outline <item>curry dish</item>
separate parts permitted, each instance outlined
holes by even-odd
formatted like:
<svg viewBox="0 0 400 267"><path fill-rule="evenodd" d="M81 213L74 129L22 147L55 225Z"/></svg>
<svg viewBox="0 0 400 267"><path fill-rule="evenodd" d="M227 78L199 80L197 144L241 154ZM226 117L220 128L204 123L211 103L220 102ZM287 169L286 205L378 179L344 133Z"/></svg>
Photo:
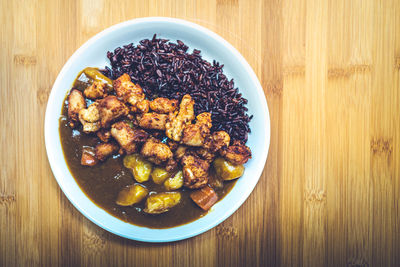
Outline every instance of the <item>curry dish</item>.
<svg viewBox="0 0 400 267"><path fill-rule="evenodd" d="M127 73L112 81L95 68L87 68L79 73L64 103L59 127L62 145L67 164L72 174L81 188L92 201L112 215L132 224L154 228L169 228L190 222L204 216L216 202L222 199L231 189L244 171L244 165L251 157L251 151L244 143L230 139L229 134L223 131L211 132L212 122L210 113L194 114L193 108L194 102L189 93L185 95L180 100L163 98L148 99L139 85L133 83Z"/></svg>

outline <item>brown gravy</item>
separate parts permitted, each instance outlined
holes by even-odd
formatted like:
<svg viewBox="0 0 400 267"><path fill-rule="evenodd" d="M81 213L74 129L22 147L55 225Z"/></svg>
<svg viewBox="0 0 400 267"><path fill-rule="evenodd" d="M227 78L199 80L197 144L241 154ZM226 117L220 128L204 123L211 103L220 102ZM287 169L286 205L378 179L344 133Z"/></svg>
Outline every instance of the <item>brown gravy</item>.
<svg viewBox="0 0 400 267"><path fill-rule="evenodd" d="M99 143L99 139L94 135L88 135L82 132L82 128L71 129L68 125L67 116L68 103L66 99L62 108L62 114L59 121L59 129L64 156L71 173L82 190L95 204L117 218L135 225L153 228L168 228L177 226L191 222L207 214L207 213L198 207L189 197L191 190L184 188L179 189L182 195L181 202L169 211L158 215L153 215L143 212L145 201L130 207L123 207L116 204L115 201L121 189L126 186L136 182L130 170L124 167L122 161L123 157L117 155L109 158L104 162L91 167L83 166L80 163L81 155L83 146L94 146ZM232 189L237 180L225 182L223 188L216 191L220 201ZM79 74L72 87L83 91L88 85L89 79ZM157 185L150 180L143 183L150 191L161 192L167 191L162 185Z"/></svg>

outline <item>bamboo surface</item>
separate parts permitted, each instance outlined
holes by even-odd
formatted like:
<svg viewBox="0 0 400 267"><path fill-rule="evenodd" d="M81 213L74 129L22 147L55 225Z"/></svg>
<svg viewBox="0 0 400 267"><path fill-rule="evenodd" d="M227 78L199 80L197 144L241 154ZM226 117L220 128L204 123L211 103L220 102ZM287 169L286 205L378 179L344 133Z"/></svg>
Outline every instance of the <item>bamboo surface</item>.
<svg viewBox="0 0 400 267"><path fill-rule="evenodd" d="M316 0L283 1L256 0L126 1L82 0L72 1L50 0L14 1L0 0L0 121L1 125L0 184L0 266L288 266L400 266L400 0ZM118 22L145 16L166 16L186 19L211 29L233 44L250 63L263 85L271 116L271 143L267 164L256 188L240 209L224 222L202 235L183 241L166 244L149 244L127 240L109 233L90 222L74 208L61 191L49 167L44 144L44 115L48 96L56 76L71 54L94 34Z"/></svg>

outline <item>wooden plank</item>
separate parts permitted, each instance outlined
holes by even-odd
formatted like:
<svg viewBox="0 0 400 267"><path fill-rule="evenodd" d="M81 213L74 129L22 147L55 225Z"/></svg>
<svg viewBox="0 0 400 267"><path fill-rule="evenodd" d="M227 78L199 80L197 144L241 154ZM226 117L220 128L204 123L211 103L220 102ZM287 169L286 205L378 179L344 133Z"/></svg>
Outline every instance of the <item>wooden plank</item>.
<svg viewBox="0 0 400 267"><path fill-rule="evenodd" d="M400 261L400 49L400 2L395 0L380 1L366 0L293 1L285 0L188 0L112 1L108 0L38 1L0 1L0 103L1 143L0 194L0 266L133 266L397 266ZM260 79L266 95L271 117L271 144L267 164L258 184L249 198L237 212L214 229L192 239L166 244L150 244L122 239L96 226L78 212L60 190L50 170L44 146L43 127L46 104L54 80L70 55L84 42L98 32L114 24L130 19L145 16L168 16L186 19L200 24L216 32L236 47L249 62Z"/></svg>

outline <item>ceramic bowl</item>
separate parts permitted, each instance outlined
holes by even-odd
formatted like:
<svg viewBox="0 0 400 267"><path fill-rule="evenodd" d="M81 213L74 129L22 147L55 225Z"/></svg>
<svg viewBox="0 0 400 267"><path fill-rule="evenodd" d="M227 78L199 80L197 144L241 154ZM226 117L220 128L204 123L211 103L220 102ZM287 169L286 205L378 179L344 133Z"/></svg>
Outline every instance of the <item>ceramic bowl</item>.
<svg viewBox="0 0 400 267"><path fill-rule="evenodd" d="M248 197L256 185L265 165L269 147L270 137L270 124L268 108L263 90L253 70L243 57L235 48L222 38L213 32L201 26L187 21L177 19L156 17L154 18L144 18L127 21L111 27L99 33L82 45L70 58L60 72L55 82L49 97L45 118L45 141L47 153L51 168L58 183L64 193L75 207L90 220L99 226L117 235L134 240L150 242L167 242L185 239L202 233L216 226L235 212ZM230 192L210 210L208 214L188 224L166 229L152 229L127 223L111 215L93 203L82 191L68 169L63 153L59 133L59 120L64 99L79 71L89 66L94 67L103 67L110 64L105 54L117 47L131 43L137 44L139 40L152 38L155 32L159 38L166 38L172 41L181 40L188 46L190 51L195 48L201 50L202 57L209 61L216 60L225 65L224 72L228 78L233 78L242 95L248 99L248 113L255 115L250 123L251 131L247 144L252 150L252 158L245 166L245 172Z"/></svg>

